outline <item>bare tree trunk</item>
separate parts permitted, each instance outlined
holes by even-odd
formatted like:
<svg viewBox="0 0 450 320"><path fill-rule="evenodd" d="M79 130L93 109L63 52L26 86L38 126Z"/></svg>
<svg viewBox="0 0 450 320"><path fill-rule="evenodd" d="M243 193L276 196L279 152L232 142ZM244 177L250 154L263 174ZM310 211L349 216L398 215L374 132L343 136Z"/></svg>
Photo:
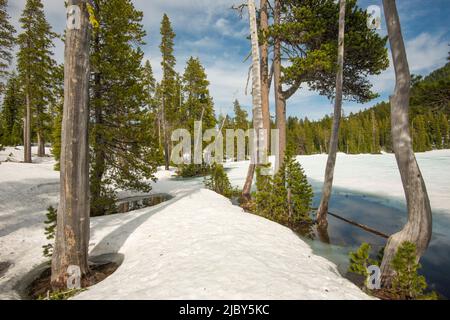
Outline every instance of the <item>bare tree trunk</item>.
<svg viewBox="0 0 450 320"><path fill-rule="evenodd" d="M170 166L169 155L169 146L167 132L167 126L165 114L165 89L163 85L162 105L161 116L161 117L164 145L164 154L165 166L165 170L169 170L170 169L169 164Z"/></svg>
<svg viewBox="0 0 450 320"><path fill-rule="evenodd" d="M52 270L51 281L53 288L67 288L68 270L69 266L79 267L82 278L89 272L88 264L89 222L89 186L88 135L88 122L89 112L88 108L89 66L89 47L90 29L87 8L87 0L68 0L68 7L77 6L81 12L79 25L76 24L77 17L69 15L70 22L75 21L74 25L66 30L64 85L64 103L62 129L60 184L60 200L57 215L57 225L55 247L52 260Z"/></svg>
<svg viewBox="0 0 450 320"><path fill-rule="evenodd" d="M29 92L29 86L28 81L27 79L26 94L26 111L24 127L24 162L27 163L32 163L31 146L31 104Z"/></svg>
<svg viewBox="0 0 450 320"><path fill-rule="evenodd" d="M397 10L395 0L383 0L385 15L396 78L395 94L390 98L391 108L391 121L393 146L405 193L408 213L408 220L403 229L390 237L385 248L381 267L383 287L390 287L393 273L391 262L399 246L406 241L414 243L417 249L417 261L421 257L427 248L432 235L432 213L426 187L424 182L413 151L409 127L409 110L410 84L411 78Z"/></svg>
<svg viewBox="0 0 450 320"><path fill-rule="evenodd" d="M285 155L286 147L286 100L284 96L282 88L281 75L281 43L279 39L275 37L274 50L274 89L275 93L276 113L276 127L279 132L278 153L275 160L275 171L276 173L283 164ZM280 0L275 0L274 19L274 24L279 26L280 22L281 5Z"/></svg>
<svg viewBox="0 0 450 320"><path fill-rule="evenodd" d="M333 122L328 155L321 200L317 214L317 223L320 228L326 228L328 224L327 218L329 202L331 195L337 152L338 145L339 131L342 109L342 98L344 53L345 16L346 1L344 0L340 0L339 21L338 52L338 59L337 63L338 67L336 78L336 92L334 109Z"/></svg>
<svg viewBox="0 0 450 320"><path fill-rule="evenodd" d="M250 25L252 49L252 93L253 115L253 121L254 133L253 143L252 162L249 166L248 172L242 195L244 199L250 199L251 195L251 187L255 170L255 166L261 164L261 161L259 151L260 147L265 145L265 137L260 135L260 130L264 129L262 108L261 101L261 64L259 50L258 35L255 4L254 0L248 0L248 5Z"/></svg>
<svg viewBox="0 0 450 320"><path fill-rule="evenodd" d="M45 155L45 140L44 140L42 132L39 130L37 131L38 145L38 157L44 157Z"/></svg>
<svg viewBox="0 0 450 320"><path fill-rule="evenodd" d="M270 86L269 81L268 54L268 42L265 38L261 48L261 99L263 122L263 126L266 131L265 140L266 142L265 149L268 153L270 142L270 117L269 94L269 88ZM268 0L260 0L260 27L263 34L266 35L268 28Z"/></svg>

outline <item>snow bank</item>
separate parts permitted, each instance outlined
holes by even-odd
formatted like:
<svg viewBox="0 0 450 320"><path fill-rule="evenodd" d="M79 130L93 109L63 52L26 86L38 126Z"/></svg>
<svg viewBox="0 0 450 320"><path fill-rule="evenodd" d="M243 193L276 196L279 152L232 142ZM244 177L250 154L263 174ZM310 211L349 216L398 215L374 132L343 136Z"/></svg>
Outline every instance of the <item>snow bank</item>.
<svg viewBox="0 0 450 320"><path fill-rule="evenodd" d="M229 200L209 190L200 189L181 198L168 205L144 211L133 220L121 225L113 234L120 235L129 235L119 252L125 255L125 260L119 269L104 281L77 296L76 299L364 299L368 297L354 285L340 276L334 264L313 254L311 248L290 230L270 221L244 212L238 207L231 205ZM113 242L116 237L109 235L96 239L94 231L94 241L104 242L109 236ZM104 245L100 243L101 252L105 252Z"/></svg>
<svg viewBox="0 0 450 320"><path fill-rule="evenodd" d="M314 255L310 247L289 229L260 217L243 212L239 207L233 206L229 200L202 187L202 179L182 180L172 178L173 172L160 171L156 174L160 180L154 185L154 192L171 193L175 198L156 206L124 214L95 218L91 220L90 255L95 256L113 253L122 253L125 259L116 272L102 282L82 293L75 299L365 299L369 298L353 284L339 275L335 265L324 258ZM0 276L0 299L20 299L17 287L25 275L44 262L41 246L47 243L43 233L46 207L57 204L59 173L52 170L55 161L49 159L37 164L10 163L0 163L0 262L11 264ZM245 163L239 163L229 172L233 182L243 178L239 172L246 172Z"/></svg>

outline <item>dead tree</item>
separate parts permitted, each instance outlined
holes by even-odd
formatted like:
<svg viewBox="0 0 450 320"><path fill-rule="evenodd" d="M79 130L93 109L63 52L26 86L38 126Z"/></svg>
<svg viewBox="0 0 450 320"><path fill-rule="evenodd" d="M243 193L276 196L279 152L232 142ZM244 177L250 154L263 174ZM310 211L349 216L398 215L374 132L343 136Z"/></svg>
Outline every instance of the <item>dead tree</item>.
<svg viewBox="0 0 450 320"><path fill-rule="evenodd" d="M394 95L390 97L391 111L391 124L393 147L405 194L408 214L408 219L403 229L390 237L385 248L383 260L381 265L382 279L382 286L390 287L393 274L391 262L400 245L406 241L414 243L417 249L417 261L421 257L427 248L431 238L432 230L432 214L429 200L425 184L414 154L411 139L409 124L409 105L411 78L397 10L395 0L383 0L385 16L396 78L396 82Z"/></svg>
<svg viewBox="0 0 450 320"><path fill-rule="evenodd" d="M64 103L63 112L60 169L60 200L57 215L57 225L55 245L52 261L52 269L51 282L53 288L67 288L68 268L74 266L79 269L81 277L89 273L88 262L88 247L90 230L89 213L89 182L88 141L88 100L89 76L90 68L89 57L90 25L87 0L68 0L67 23L65 46L64 88Z"/></svg>

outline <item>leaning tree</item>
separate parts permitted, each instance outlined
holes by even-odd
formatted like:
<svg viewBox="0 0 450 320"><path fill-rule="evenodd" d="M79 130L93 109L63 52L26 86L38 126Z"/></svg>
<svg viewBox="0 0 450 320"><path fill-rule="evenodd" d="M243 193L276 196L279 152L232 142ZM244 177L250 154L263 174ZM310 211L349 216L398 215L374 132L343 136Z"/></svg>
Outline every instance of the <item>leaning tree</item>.
<svg viewBox="0 0 450 320"><path fill-rule="evenodd" d="M322 196L316 219L319 227L326 228L327 224L328 206L331 195L337 152L339 135L339 131L342 109L342 98L344 55L345 14L346 0L340 0L339 21L338 50L336 82L336 91L334 105L333 121L332 126L330 142L323 187L322 192Z"/></svg>
<svg viewBox="0 0 450 320"><path fill-rule="evenodd" d="M383 0L384 10L396 79L394 94L390 97L391 111L391 126L393 147L405 194L408 214L408 219L403 229L390 237L384 250L384 254L381 266L382 277L382 286L390 287L393 274L392 261L400 245L406 241L413 242L416 246L417 262L427 248L431 238L432 230L432 214L429 200L425 184L414 154L412 144L409 125L409 107L411 79L400 22L395 0Z"/></svg>
<svg viewBox="0 0 450 320"><path fill-rule="evenodd" d="M335 98L338 45L337 35L339 28L339 5L333 0L275 0L275 11L274 24L269 27L268 35L274 45L274 71L277 118L277 127L279 131L279 150L277 158L278 167L282 165L286 144L286 102L301 88L313 90L329 98ZM376 31L367 28L367 13L356 5L356 0L347 0L345 14L346 42L344 51L345 59L343 69L343 98L350 101L363 102L369 101L377 96L372 90L372 86L368 76L378 74L388 67L387 51L385 47L387 39L379 36Z"/></svg>

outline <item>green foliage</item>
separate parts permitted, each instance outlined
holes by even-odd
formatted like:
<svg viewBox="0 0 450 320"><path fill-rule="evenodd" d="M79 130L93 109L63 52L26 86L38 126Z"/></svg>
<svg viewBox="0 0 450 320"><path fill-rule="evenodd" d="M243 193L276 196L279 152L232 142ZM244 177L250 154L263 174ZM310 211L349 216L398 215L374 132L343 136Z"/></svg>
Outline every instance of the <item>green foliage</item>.
<svg viewBox="0 0 450 320"><path fill-rule="evenodd" d="M20 19L22 33L18 35L17 43L19 46L19 51L17 55L17 65L21 81L23 85L24 95L28 96L32 111L34 132L40 135L43 141L46 141L52 126L51 116L49 108L53 101L54 96L52 90L54 83L54 74L56 63L53 58L53 50L54 45L53 41L56 36L52 31L50 25L45 18L44 9L41 0L27 0L24 10Z"/></svg>
<svg viewBox="0 0 450 320"><path fill-rule="evenodd" d="M257 191L255 196L256 208L256 213L260 215L283 224L295 226L302 225L311 225L312 221L310 216L313 194L312 188L309 184L301 166L289 152L286 155L284 164L274 176L261 175L261 167L257 168Z"/></svg>
<svg viewBox="0 0 450 320"><path fill-rule="evenodd" d="M270 42L275 37L280 39L283 47L282 51L288 61L283 69L283 82L295 89L306 83L313 89L330 98L334 97L338 40L337 38L338 30L339 4L332 0L287 0L281 2L281 24L270 26L268 34ZM367 28L367 13L356 5L356 0L347 0L345 26L345 53L343 94L346 99L361 102L367 102L377 96L373 91L368 75L376 75L388 67L388 58L386 46L387 37L381 38L376 31Z"/></svg>
<svg viewBox="0 0 450 320"><path fill-rule="evenodd" d="M8 146L15 146L21 144L23 140L22 127L22 119L24 99L19 79L15 73L13 73L8 80L6 88L6 92L3 101L3 105L0 112L0 126L2 129L0 133L0 144Z"/></svg>
<svg viewBox="0 0 450 320"><path fill-rule="evenodd" d="M13 58L12 53L13 47L14 49L15 39L14 35L16 31L10 22L10 17L7 12L8 0L0 0L0 53L1 51L0 60L0 96L3 92L4 86L3 79L7 76L8 72L8 68Z"/></svg>
<svg viewBox="0 0 450 320"><path fill-rule="evenodd" d="M411 93L410 124L413 147L416 152L428 151L434 149L441 149L450 148L450 134L449 125L450 107L448 96L448 82L450 78L450 62L442 68L436 70L423 79L415 78ZM388 152L392 152L390 113L390 103L382 102L372 108L342 117L341 121L338 144L339 150L350 154L365 153L377 153L382 150ZM298 154L305 154L324 153L328 151L329 140L332 121L329 115L318 121L311 121L306 118L300 119L293 117L288 118L287 125L288 140ZM433 94L428 101L423 88L428 88ZM434 89L429 88L432 85Z"/></svg>
<svg viewBox="0 0 450 320"><path fill-rule="evenodd" d="M350 252L349 255L350 263L348 271L354 273L362 275L365 277L369 276L367 269L370 265L380 265L376 260L370 259L371 246L367 243L362 243L362 245L358 248L356 252Z"/></svg>
<svg viewBox="0 0 450 320"><path fill-rule="evenodd" d="M40 296L36 299L38 300L67 300L72 297L73 297L82 292L88 290L86 289L70 289L72 290L60 291L48 292L46 296Z"/></svg>
<svg viewBox="0 0 450 320"><path fill-rule="evenodd" d="M414 243L408 242L406 241L401 244L394 257L391 264L395 273L392 279L392 292L401 299L436 299L436 293L424 294L425 289L428 287L424 276L418 274L418 271L422 266L417 262L416 247Z"/></svg>
<svg viewBox="0 0 450 320"><path fill-rule="evenodd" d="M47 240L54 240L55 238L56 229L57 223L57 210L50 206L47 210L45 224L46 225L45 230L45 235ZM46 257L51 258L53 253L53 243L50 243L43 246L42 245L43 250L43 254L45 258Z"/></svg>
<svg viewBox="0 0 450 320"><path fill-rule="evenodd" d="M225 171L223 165L214 163L211 167L211 171L210 176L205 178L204 183L205 187L228 198L231 198L239 194L239 190L233 188Z"/></svg>
<svg viewBox="0 0 450 320"><path fill-rule="evenodd" d="M147 129L154 121L152 112L147 108L149 101L148 85L150 80L141 63L144 55L140 47L144 43L143 39L145 35L142 24L143 12L136 10L131 0L95 0L93 6L99 26L93 33L91 48L91 68L94 72L90 86L90 106L91 112L90 137L91 164L90 168L91 214L95 216L113 212L117 188L147 192L151 190L150 180L155 180L154 174L160 157L156 138L153 132Z"/></svg>
<svg viewBox="0 0 450 320"><path fill-rule="evenodd" d="M203 176L209 174L211 169L209 165L203 164L196 164L190 163L192 164L182 164L178 166L177 171L178 176L185 178L189 178Z"/></svg>

